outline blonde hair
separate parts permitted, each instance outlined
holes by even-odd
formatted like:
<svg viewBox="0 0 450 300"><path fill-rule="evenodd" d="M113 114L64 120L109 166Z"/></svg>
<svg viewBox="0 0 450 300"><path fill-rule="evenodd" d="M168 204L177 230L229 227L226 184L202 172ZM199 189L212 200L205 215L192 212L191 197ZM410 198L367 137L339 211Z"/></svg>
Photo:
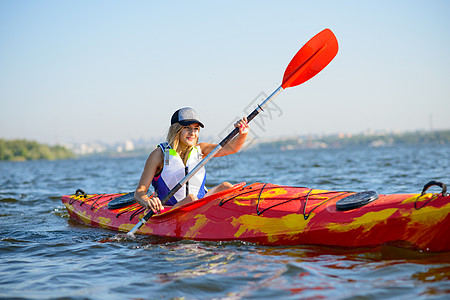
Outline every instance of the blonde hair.
<svg viewBox="0 0 450 300"><path fill-rule="evenodd" d="M178 151L179 145L179 139L180 133L184 126L178 123L173 123L169 128L167 135L166 140L170 146L170 147L176 151ZM186 150L184 154L184 157L182 157L183 163L186 165L189 156L188 154L192 151L193 147L194 146L189 146ZM198 137L196 143L197 144L198 142Z"/></svg>

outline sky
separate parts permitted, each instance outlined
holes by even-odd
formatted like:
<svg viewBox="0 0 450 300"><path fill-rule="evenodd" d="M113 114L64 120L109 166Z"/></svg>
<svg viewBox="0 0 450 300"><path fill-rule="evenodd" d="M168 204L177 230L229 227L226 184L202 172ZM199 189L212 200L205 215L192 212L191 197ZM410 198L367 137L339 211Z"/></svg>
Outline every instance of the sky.
<svg viewBox="0 0 450 300"><path fill-rule="evenodd" d="M285 68L298 50L314 35L326 28L333 30L339 43L339 52L333 61L316 76L299 86L285 89L251 125L251 133L258 138L272 138L316 134L357 133L369 130L387 130L406 131L440 129L450 129L450 17L450 1L401 1L144 1L26 1L0 0L0 139L28 139L51 144L101 141L111 143L127 140L162 138L167 132L173 111L188 106L196 110L205 126L200 135L216 143L232 129L232 123L250 112L280 85Z"/></svg>

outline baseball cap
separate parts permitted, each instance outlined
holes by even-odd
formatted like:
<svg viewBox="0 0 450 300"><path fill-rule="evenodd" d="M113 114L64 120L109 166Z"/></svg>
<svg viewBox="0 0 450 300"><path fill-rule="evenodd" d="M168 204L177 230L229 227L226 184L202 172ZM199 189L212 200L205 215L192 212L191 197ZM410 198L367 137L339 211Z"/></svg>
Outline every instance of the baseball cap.
<svg viewBox="0 0 450 300"><path fill-rule="evenodd" d="M189 107L185 107L178 110L172 115L171 121L171 125L178 123L184 126L189 125L195 123L199 123L200 127L204 128L204 124L200 121L198 116L195 110Z"/></svg>

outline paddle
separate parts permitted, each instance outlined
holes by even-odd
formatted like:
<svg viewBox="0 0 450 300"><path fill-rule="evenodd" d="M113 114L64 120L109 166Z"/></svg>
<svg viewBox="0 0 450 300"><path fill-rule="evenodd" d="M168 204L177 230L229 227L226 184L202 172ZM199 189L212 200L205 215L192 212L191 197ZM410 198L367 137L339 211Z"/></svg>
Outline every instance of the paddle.
<svg viewBox="0 0 450 300"><path fill-rule="evenodd" d="M313 77L328 65L336 55L338 51L338 44L336 38L330 29L325 29L316 35L305 44L297 53L293 58L287 67L284 74L282 84L246 118L249 123L255 117L283 90L287 88L296 86L301 84ZM165 204L179 189L223 147L234 137L238 134L239 129L234 127L234 130L226 137L191 171L160 201ZM154 213L150 210L126 235L133 236L135 232L152 217Z"/></svg>

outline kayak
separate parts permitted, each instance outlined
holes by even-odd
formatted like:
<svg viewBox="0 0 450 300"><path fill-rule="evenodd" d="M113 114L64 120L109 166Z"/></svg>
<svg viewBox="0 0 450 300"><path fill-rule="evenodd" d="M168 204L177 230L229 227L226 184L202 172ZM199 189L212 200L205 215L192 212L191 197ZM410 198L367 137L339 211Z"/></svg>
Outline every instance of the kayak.
<svg viewBox="0 0 450 300"><path fill-rule="evenodd" d="M255 183L248 185L240 183L227 190L207 196L194 202L172 209L168 208L150 218L137 232L141 234L204 241L242 241L265 245L316 245L344 247L372 247L382 245L391 245L433 252L450 251L450 198L444 185L442 193L426 193L426 187L421 194L401 194L379 195L372 190L358 193L345 191L332 191L300 187L284 186L267 183ZM148 211L135 202L131 194L87 194L79 190L75 194L62 196L62 201L66 207L71 218L87 225L125 232L129 232ZM427 188L436 182L431 182Z"/></svg>

